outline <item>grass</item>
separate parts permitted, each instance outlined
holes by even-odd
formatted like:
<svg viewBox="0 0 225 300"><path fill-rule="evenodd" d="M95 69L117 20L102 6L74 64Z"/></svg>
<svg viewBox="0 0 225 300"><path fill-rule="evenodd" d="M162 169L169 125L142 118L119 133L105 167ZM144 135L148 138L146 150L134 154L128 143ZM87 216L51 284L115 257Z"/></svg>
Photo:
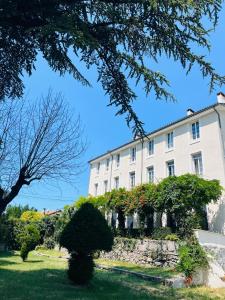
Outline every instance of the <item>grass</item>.
<svg viewBox="0 0 225 300"><path fill-rule="evenodd" d="M66 262L56 257L50 258L43 256L38 256L33 253L30 254L27 262L23 263L18 254L0 253L0 300L41 300L45 299L64 300L100 300L104 299L111 300L141 299L164 300L184 299L201 300L212 300L225 299L225 289L190 288L188 289L174 290L170 288L140 280L131 276L119 274L113 272L101 271L96 271L94 278L90 284L86 287L81 287L73 286L68 280L66 274Z"/></svg>
<svg viewBox="0 0 225 300"><path fill-rule="evenodd" d="M117 261L104 259L98 259L94 261L96 262L94 263L109 267L116 267L118 268L136 272L142 273L153 276L158 276L164 278L169 278L174 276L179 273L175 271L176 270L171 268L153 267L148 267L131 263L121 261Z"/></svg>
<svg viewBox="0 0 225 300"><path fill-rule="evenodd" d="M168 278L172 277L178 273L174 269L170 268L154 267L148 267L131 263L120 261L105 259L96 259L94 263L99 264L108 267L115 267L126 270L143 273L148 275L155 276L159 276L163 278ZM54 250L41 249L36 252L38 253L54 257L65 257L65 253L55 250Z"/></svg>

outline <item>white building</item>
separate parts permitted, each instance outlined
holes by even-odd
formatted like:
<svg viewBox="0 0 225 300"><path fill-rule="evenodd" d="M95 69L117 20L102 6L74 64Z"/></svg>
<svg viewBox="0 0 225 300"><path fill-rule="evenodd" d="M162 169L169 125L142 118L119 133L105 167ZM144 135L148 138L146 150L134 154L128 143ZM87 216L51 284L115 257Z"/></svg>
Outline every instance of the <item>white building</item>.
<svg viewBox="0 0 225 300"><path fill-rule="evenodd" d="M174 174L178 176L187 173L196 173L206 179L219 179L221 184L225 189L225 96L222 92L217 94L217 103L196 112L190 109L187 110L187 115L183 118L158 129L148 134L144 141L138 138L110 151L90 160L90 168L89 195L100 195L115 188L124 187L130 190L133 186L148 182L157 182L166 177ZM225 201L223 197L217 204L210 204L208 207L208 218L210 229L219 232L225 233Z"/></svg>

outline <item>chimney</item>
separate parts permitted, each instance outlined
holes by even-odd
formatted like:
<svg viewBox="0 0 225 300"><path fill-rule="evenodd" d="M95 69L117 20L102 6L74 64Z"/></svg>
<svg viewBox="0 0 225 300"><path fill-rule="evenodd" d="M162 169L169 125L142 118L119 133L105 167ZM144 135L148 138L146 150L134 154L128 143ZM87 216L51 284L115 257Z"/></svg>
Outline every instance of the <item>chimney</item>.
<svg viewBox="0 0 225 300"><path fill-rule="evenodd" d="M190 107L188 110L187 108L187 116L189 116L193 114L194 113L194 109L193 111Z"/></svg>
<svg viewBox="0 0 225 300"><path fill-rule="evenodd" d="M221 92L220 92L218 93L217 94L217 102L220 103L225 104L225 94Z"/></svg>

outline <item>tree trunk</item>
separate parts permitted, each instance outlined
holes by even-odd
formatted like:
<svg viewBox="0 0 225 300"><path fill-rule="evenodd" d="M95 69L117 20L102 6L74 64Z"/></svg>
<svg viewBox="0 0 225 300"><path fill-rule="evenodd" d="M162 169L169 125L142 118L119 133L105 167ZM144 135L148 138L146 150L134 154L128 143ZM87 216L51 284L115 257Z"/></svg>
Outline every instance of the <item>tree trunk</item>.
<svg viewBox="0 0 225 300"><path fill-rule="evenodd" d="M170 227L172 232L174 233L176 230L176 224L175 220L174 215L169 212L167 212L167 227Z"/></svg>
<svg viewBox="0 0 225 300"><path fill-rule="evenodd" d="M155 223L155 227L154 225L155 228L162 227L162 213L161 212L157 212L156 214Z"/></svg>
<svg viewBox="0 0 225 300"><path fill-rule="evenodd" d="M28 184L26 180L25 181L25 176L26 168L24 167L22 167L20 171L19 177L14 186L12 186L11 191L7 193L2 189L0 187L0 216L2 215L5 210L7 206L18 194L23 185Z"/></svg>
<svg viewBox="0 0 225 300"><path fill-rule="evenodd" d="M153 230L154 224L154 211L150 213L149 213L146 218L147 230L147 234L150 235L151 235Z"/></svg>
<svg viewBox="0 0 225 300"><path fill-rule="evenodd" d="M118 228L121 234L124 234L125 230L125 217L124 213L120 208L118 211Z"/></svg>
<svg viewBox="0 0 225 300"><path fill-rule="evenodd" d="M7 202L6 204L1 198L0 203L0 217L2 215L5 210L7 206Z"/></svg>

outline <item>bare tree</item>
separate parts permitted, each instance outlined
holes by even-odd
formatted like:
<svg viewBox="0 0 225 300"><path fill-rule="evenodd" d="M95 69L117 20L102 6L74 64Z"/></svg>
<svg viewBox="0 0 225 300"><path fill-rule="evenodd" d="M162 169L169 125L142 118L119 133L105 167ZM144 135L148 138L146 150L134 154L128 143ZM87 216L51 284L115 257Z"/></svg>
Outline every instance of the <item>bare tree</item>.
<svg viewBox="0 0 225 300"><path fill-rule="evenodd" d="M85 144L82 140L82 130L79 116L74 121L69 109L65 103L61 94L53 96L50 91L48 96L33 104L25 100L21 101L6 102L1 105L0 116L0 209L0 216L7 206L18 194L24 185L30 185L32 181L50 178L67 180L73 178L80 173L82 165L80 160L82 154L85 150Z"/></svg>

